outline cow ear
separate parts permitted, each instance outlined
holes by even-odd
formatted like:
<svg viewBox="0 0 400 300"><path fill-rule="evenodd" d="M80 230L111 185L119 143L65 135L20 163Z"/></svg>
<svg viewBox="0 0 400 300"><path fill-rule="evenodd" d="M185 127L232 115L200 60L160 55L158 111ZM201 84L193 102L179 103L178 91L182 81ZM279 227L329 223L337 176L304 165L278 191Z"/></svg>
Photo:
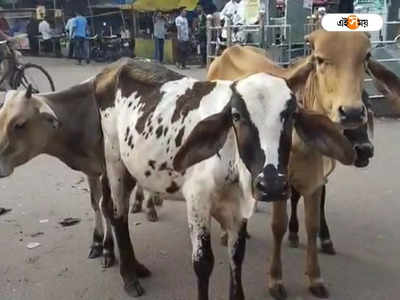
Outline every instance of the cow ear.
<svg viewBox="0 0 400 300"><path fill-rule="evenodd" d="M342 134L334 123L326 116L301 110L295 114L295 128L297 133L304 142L309 146L317 150L322 154L337 160L346 165L350 165L354 162L356 154L350 141Z"/></svg>
<svg viewBox="0 0 400 300"><path fill-rule="evenodd" d="M197 163L214 155L222 148L225 143L227 136L232 124L230 106L227 106L222 112L213 115L203 120L197 124L179 150L174 159L173 163L174 169L180 172Z"/></svg>
<svg viewBox="0 0 400 300"><path fill-rule="evenodd" d="M373 59L369 59L367 63L367 71L371 77L373 77L376 88L386 96L387 98L393 105L396 110L400 112L400 78L396 76L396 74L391 71L384 66L380 63Z"/></svg>
<svg viewBox="0 0 400 300"><path fill-rule="evenodd" d="M313 69L313 63L309 60L299 67L292 73L290 77L286 79L287 84L294 94L296 94L301 91L304 87L307 79L310 73Z"/></svg>

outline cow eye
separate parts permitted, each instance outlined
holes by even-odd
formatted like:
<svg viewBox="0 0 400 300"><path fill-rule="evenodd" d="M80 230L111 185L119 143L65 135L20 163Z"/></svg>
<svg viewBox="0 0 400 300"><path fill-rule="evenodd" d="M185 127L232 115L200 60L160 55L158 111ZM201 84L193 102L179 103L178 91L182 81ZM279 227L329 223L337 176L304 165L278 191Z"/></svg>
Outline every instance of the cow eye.
<svg viewBox="0 0 400 300"><path fill-rule="evenodd" d="M324 63L324 59L320 57L316 57L317 63L319 64L323 64Z"/></svg>
<svg viewBox="0 0 400 300"><path fill-rule="evenodd" d="M367 61L370 59L371 55L371 53L367 53L366 57L365 58L366 62Z"/></svg>

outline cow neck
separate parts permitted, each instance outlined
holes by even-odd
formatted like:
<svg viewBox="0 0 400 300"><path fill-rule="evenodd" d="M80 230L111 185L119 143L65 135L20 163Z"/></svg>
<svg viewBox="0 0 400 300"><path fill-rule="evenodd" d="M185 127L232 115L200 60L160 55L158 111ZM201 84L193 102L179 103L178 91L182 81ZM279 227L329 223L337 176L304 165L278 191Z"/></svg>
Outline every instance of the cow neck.
<svg viewBox="0 0 400 300"><path fill-rule="evenodd" d="M100 159L103 155L102 138L100 128L100 119L98 110L93 95L90 83L86 83L63 91L40 95L37 100L46 103L54 112L60 124L58 128L49 136L47 144L43 152L50 155L57 157L73 169L82 171L89 174L96 174L101 173L102 168Z"/></svg>

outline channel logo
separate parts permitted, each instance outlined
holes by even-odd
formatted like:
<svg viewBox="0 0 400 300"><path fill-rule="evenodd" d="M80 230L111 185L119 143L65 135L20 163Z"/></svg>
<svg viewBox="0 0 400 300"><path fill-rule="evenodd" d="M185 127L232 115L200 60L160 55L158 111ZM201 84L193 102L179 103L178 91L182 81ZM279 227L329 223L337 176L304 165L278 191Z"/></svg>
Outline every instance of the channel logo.
<svg viewBox="0 0 400 300"><path fill-rule="evenodd" d="M321 24L322 28L328 31L378 31L382 29L383 25L383 20L381 16L376 14L327 14L322 17Z"/></svg>

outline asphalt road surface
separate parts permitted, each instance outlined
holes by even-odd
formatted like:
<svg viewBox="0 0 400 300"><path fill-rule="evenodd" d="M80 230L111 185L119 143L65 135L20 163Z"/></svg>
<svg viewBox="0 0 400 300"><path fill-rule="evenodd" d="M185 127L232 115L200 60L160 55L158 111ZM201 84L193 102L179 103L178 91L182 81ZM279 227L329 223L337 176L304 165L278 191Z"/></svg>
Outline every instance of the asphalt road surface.
<svg viewBox="0 0 400 300"><path fill-rule="evenodd" d="M11 212L0 216L0 300L64 300L85 299L116 300L129 298L124 292L118 266L102 270L101 259L87 260L92 233L92 214L86 182L82 182L83 173L74 172L56 159L43 155L16 170L11 177L0 180L0 207L12 208ZM328 187L327 215L337 252L336 256L319 255L322 273L331 293L330 299L341 300L400 300L400 183L398 173L400 169L400 122L395 120L377 120L375 132L376 155L369 167L363 170L339 166L330 180ZM130 228L134 239L137 256L153 273L152 277L141 281L146 291L143 300L187 300L196 299L196 281L191 262L191 248L189 240L184 202L166 202L159 210L160 223L149 223L143 214L131 215ZM272 236L269 225L271 215L269 205L261 204L261 210L250 220L249 231L252 237L248 242L243 274L245 293L248 300L272 299L267 292L267 268L272 247ZM308 292L304 275L305 265L305 239L303 223L301 229L301 247L297 249L288 249L286 239L283 253L284 279L291 300L314 299ZM43 65L53 76L58 90L83 81L102 69L103 65L75 66L74 62L62 59L29 59ZM219 227L213 224L213 248L216 259L210 287L211 299L228 299L229 276L226 249L219 245ZM80 223L65 229L56 223L64 217L77 217L83 219ZM193 68L185 73L203 79L206 71ZM39 242L40 246L33 249L26 249L29 242ZM38 232L43 232L39 236L31 237ZM39 220L49 220L43 224Z"/></svg>

